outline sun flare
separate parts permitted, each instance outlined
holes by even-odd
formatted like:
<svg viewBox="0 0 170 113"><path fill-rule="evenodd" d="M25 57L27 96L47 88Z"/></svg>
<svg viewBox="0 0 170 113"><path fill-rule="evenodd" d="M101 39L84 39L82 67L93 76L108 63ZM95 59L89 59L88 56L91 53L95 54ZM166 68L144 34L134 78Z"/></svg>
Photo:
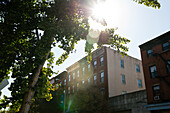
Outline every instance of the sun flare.
<svg viewBox="0 0 170 113"><path fill-rule="evenodd" d="M98 2L93 4L93 6L91 10L91 15L88 19L90 26L90 28L87 36L86 37L89 44L94 44L98 42L100 34L101 34L101 31L103 31L107 28L116 28L120 26L121 24L121 14L122 14L121 10L122 8L120 6L120 0L99 0Z"/></svg>
<svg viewBox="0 0 170 113"><path fill-rule="evenodd" d="M117 27L119 22L119 24L120 24L122 13L122 8L120 4L121 4L120 0L99 0L98 2L93 5L92 12L92 16L95 20L102 21L104 19L106 22L108 27L114 27L112 26Z"/></svg>

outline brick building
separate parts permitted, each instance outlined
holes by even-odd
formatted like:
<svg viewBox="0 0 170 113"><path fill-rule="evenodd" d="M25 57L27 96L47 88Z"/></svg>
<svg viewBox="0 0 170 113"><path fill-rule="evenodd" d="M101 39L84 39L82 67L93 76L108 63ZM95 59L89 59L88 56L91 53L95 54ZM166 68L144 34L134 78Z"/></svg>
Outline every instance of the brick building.
<svg viewBox="0 0 170 113"><path fill-rule="evenodd" d="M112 49L108 47L102 47L102 48L95 50L92 54L92 59L91 63L88 63L85 57L75 63L67 68L66 71L51 79L51 84L55 84L60 82L62 87L64 87L64 91L66 95L75 93L82 84L86 87L90 87L92 85L97 85L100 89L101 93L107 98L127 93L129 93L145 89L145 85L144 80L142 65L141 61L137 59L130 56L126 56L122 57L119 53Z"/></svg>
<svg viewBox="0 0 170 113"><path fill-rule="evenodd" d="M146 86L147 94L148 105L146 107L154 113L170 113L170 31L168 32L163 34L143 44L139 46L141 51L142 62L143 66L145 81Z"/></svg>

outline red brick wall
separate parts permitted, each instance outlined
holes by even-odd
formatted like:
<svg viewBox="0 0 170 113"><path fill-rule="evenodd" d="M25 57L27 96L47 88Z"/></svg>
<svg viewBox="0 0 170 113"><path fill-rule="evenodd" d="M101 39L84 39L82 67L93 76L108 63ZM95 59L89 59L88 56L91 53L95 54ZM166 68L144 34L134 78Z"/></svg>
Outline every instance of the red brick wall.
<svg viewBox="0 0 170 113"><path fill-rule="evenodd" d="M142 59L143 67L145 79L146 88L147 92L148 103L150 104L151 103L157 103L166 101L170 101L170 78L170 74L167 73L167 70L165 62L158 56L151 56L149 59L147 56L147 50L142 51L141 49L141 53ZM164 51L162 51L162 44L159 44L157 45L153 47L152 47L154 53L157 53L161 55L164 59L169 60L170 60L170 50ZM160 91L161 97L160 101L154 101L153 97L153 93L152 86L156 84L159 84L160 86ZM156 67L158 74L161 78L156 78L152 79L150 75L150 72L149 67L153 65L156 65ZM151 48L147 48L150 49L151 49ZM164 77L167 76L169 77ZM169 83L167 83L168 81ZM169 41L170 43L170 40Z"/></svg>

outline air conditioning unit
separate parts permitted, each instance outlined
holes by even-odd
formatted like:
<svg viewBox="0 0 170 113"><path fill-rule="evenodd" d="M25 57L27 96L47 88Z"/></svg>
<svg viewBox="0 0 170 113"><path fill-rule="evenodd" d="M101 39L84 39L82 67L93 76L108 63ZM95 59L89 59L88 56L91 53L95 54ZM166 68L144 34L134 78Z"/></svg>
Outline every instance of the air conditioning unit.
<svg viewBox="0 0 170 113"><path fill-rule="evenodd" d="M160 100L160 96L154 96L154 100Z"/></svg>

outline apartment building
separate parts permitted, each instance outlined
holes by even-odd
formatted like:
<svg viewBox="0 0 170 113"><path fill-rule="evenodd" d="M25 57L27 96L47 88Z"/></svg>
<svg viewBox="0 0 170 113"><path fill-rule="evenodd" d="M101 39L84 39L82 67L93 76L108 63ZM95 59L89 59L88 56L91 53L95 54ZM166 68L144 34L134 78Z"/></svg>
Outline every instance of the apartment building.
<svg viewBox="0 0 170 113"><path fill-rule="evenodd" d="M146 106L149 111L150 109L152 113L170 113L170 31L168 32L163 34L143 44L139 46L141 51L142 62L143 66L145 80L146 86L147 95L148 105Z"/></svg>
<svg viewBox="0 0 170 113"><path fill-rule="evenodd" d="M108 47L102 47L102 48L95 50L92 54L92 61L89 63L85 57L73 64L67 68L65 69L68 71L63 72L57 76L51 79L51 84L55 84L60 82L61 86L64 87L64 91L66 94L70 94L75 92L78 91L79 87L83 85L86 87L90 87L92 85L97 85L100 89L102 94L106 96L106 98L109 98L115 96L133 92L145 89L145 85L143 73L142 65L141 61L137 59L130 56L124 56L123 58L121 54L116 51Z"/></svg>

